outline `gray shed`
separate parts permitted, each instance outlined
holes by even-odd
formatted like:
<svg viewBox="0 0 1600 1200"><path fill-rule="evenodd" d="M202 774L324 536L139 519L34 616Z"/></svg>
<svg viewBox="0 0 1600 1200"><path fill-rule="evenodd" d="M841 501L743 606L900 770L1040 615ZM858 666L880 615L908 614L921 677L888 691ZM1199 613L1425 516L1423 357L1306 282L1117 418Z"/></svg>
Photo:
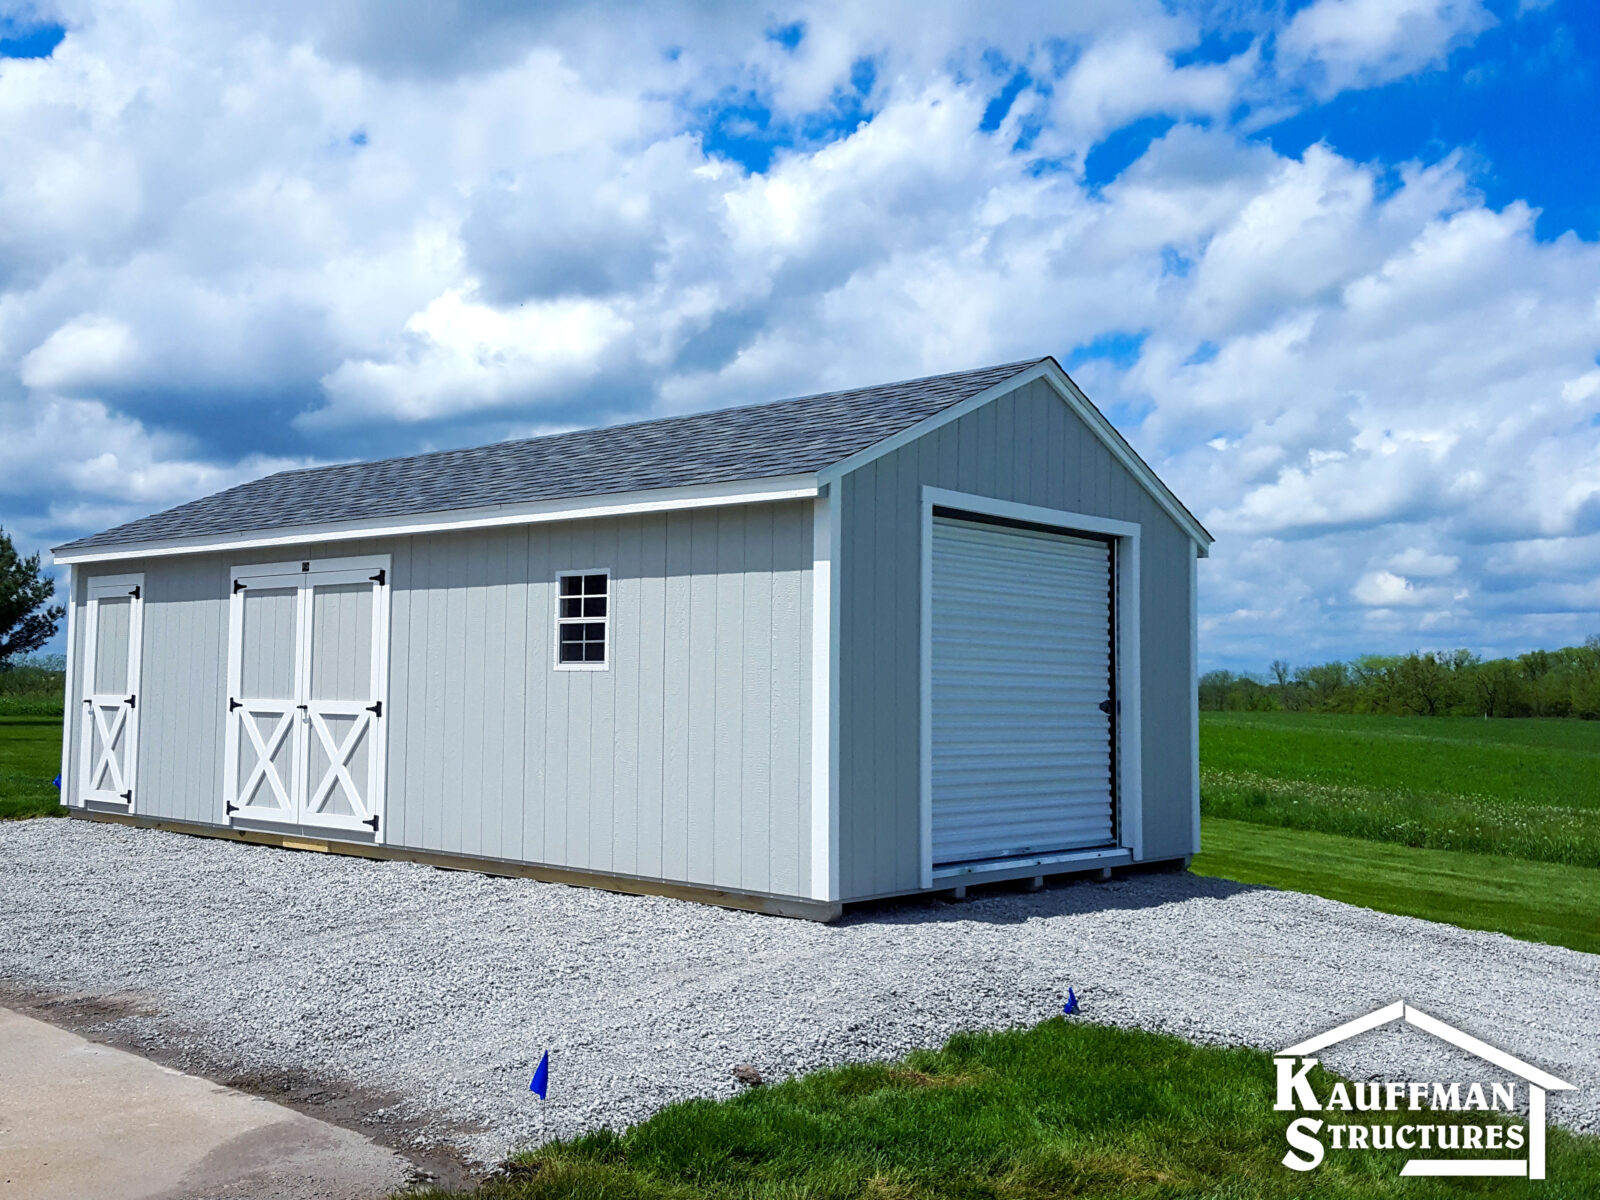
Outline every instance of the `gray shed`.
<svg viewBox="0 0 1600 1200"><path fill-rule="evenodd" d="M250 841L457 865L828 919L850 901L1187 857L1198 848L1195 567L1212 538L1049 357L870 388L467 449L275 474L57 548L71 571L63 798L78 814Z"/></svg>

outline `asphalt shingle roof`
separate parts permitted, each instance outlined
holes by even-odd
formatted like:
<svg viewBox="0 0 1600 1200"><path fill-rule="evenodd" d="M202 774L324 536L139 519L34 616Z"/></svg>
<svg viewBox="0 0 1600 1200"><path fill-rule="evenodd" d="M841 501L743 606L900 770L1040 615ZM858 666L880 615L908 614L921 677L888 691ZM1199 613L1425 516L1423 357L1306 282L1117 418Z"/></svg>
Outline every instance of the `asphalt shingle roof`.
<svg viewBox="0 0 1600 1200"><path fill-rule="evenodd" d="M143 542L274 530L315 523L381 518L810 473L832 465L1031 367L1038 359L890 384L464 449L277 473L57 547L59 553Z"/></svg>

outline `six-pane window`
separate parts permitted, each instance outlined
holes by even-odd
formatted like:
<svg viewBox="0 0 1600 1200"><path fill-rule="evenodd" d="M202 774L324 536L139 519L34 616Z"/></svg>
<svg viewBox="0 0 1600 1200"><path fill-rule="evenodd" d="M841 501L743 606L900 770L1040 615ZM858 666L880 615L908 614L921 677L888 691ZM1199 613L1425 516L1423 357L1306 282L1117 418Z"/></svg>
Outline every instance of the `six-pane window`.
<svg viewBox="0 0 1600 1200"><path fill-rule="evenodd" d="M604 573L560 574L557 624L558 640L558 664L604 666L606 662L608 611L608 575Z"/></svg>

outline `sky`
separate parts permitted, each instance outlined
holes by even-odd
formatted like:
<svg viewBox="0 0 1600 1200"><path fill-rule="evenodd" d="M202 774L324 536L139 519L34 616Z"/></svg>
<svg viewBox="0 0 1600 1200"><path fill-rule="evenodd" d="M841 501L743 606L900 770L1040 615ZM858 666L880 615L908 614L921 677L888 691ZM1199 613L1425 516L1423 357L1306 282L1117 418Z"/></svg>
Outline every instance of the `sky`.
<svg viewBox="0 0 1600 1200"><path fill-rule="evenodd" d="M1202 667L1260 670L1268 663L1463 646L1488 655L1575 643L1600 629L1600 13L1586 0L1078 0L1074 3L626 4L161 0L0 2L0 522L24 550L40 549L287 467L452 447L1054 355L1218 539L1200 571Z"/></svg>

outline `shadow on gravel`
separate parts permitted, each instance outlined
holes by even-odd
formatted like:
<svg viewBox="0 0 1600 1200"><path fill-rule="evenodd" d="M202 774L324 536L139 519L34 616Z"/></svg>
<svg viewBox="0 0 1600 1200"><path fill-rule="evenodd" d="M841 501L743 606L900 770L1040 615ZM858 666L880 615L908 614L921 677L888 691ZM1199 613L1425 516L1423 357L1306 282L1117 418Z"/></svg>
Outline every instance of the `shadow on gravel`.
<svg viewBox="0 0 1600 1200"><path fill-rule="evenodd" d="M1043 890L1027 891L1025 881L1011 881L970 887L965 900L953 900L944 895L867 902L849 907L838 923L844 925L870 923L896 925L977 922L992 924L1018 924L1034 919L1090 912L1142 910L1195 900L1225 900L1238 895L1275 889L1168 869L1132 868L1120 871L1105 883L1080 876L1047 877Z"/></svg>

